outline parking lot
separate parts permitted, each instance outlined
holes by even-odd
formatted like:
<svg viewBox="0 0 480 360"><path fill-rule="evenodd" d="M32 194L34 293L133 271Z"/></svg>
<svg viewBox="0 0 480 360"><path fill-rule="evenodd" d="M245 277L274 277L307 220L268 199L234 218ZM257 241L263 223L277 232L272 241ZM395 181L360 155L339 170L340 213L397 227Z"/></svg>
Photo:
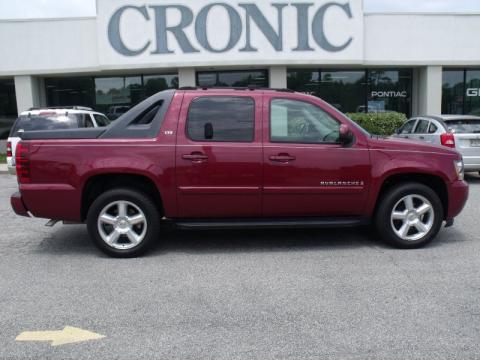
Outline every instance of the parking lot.
<svg viewBox="0 0 480 360"><path fill-rule="evenodd" d="M190 232L167 230L162 243L145 257L136 259L112 259L101 254L90 241L84 226L58 224L52 228L45 227L46 220L17 217L10 208L9 197L16 187L15 177L0 174L0 212L2 228L0 232L0 359L57 359L80 358L103 359L204 359L285 359L302 358L377 359L450 358L471 359L480 357L480 176L468 176L471 194L467 207L452 228L442 230L436 241L426 248L418 250L394 250L382 244L366 229L340 230L224 231ZM68 325L104 335L101 339L53 347L46 341L18 342L15 338L24 331L60 331Z"/></svg>

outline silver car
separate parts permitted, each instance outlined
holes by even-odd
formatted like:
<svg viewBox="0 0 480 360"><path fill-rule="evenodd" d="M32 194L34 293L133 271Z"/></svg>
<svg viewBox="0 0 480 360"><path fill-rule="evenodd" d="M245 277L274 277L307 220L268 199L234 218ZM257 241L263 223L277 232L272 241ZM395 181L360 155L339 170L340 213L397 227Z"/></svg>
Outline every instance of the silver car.
<svg viewBox="0 0 480 360"><path fill-rule="evenodd" d="M412 139L455 148L463 157L465 166L465 171L472 172L480 171L480 117L468 115L442 115L440 116L421 116L410 119L400 128L395 132L394 137Z"/></svg>

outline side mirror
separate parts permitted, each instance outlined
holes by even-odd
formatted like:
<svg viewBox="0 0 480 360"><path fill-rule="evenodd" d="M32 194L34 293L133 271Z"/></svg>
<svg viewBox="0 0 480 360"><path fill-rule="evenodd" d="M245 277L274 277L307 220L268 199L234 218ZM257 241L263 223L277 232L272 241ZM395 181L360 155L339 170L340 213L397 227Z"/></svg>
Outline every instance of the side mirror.
<svg viewBox="0 0 480 360"><path fill-rule="evenodd" d="M204 138L207 139L213 139L214 132L213 129L213 125L210 123L205 123L204 128Z"/></svg>
<svg viewBox="0 0 480 360"><path fill-rule="evenodd" d="M340 125L339 134L339 139L340 143L344 146L348 146L349 145L353 142L354 138L354 136L352 132L348 126L344 124L342 124Z"/></svg>

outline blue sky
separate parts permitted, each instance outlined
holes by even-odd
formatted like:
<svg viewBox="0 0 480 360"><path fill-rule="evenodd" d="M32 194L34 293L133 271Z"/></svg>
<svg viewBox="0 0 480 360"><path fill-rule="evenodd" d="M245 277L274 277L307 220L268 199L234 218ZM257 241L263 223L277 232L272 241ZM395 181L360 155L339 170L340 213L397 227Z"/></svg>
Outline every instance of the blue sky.
<svg viewBox="0 0 480 360"><path fill-rule="evenodd" d="M95 16L96 12L95 0L0 0L0 19L44 18L67 17L74 17ZM364 0L364 7L366 12L388 11L395 12L476 12L480 13L480 0Z"/></svg>

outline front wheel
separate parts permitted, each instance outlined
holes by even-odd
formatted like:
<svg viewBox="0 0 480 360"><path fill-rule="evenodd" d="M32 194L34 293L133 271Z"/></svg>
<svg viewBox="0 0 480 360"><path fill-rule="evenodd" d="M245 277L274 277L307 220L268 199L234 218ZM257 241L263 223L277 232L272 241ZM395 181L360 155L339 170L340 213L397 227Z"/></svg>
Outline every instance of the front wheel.
<svg viewBox="0 0 480 360"><path fill-rule="evenodd" d="M102 251L110 256L117 257L134 257L143 254L159 236L159 227L160 216L157 208L153 202L143 193L132 189L124 188L116 188L108 191L99 196L93 203L88 211L87 220L87 225L90 235L96 244Z"/></svg>
<svg viewBox="0 0 480 360"><path fill-rule="evenodd" d="M437 194L431 188L419 183L406 183L392 188L383 196L377 209L375 222L377 230L382 239L394 246L401 248L418 248L423 246L430 242L438 233L443 222L443 205Z"/></svg>

